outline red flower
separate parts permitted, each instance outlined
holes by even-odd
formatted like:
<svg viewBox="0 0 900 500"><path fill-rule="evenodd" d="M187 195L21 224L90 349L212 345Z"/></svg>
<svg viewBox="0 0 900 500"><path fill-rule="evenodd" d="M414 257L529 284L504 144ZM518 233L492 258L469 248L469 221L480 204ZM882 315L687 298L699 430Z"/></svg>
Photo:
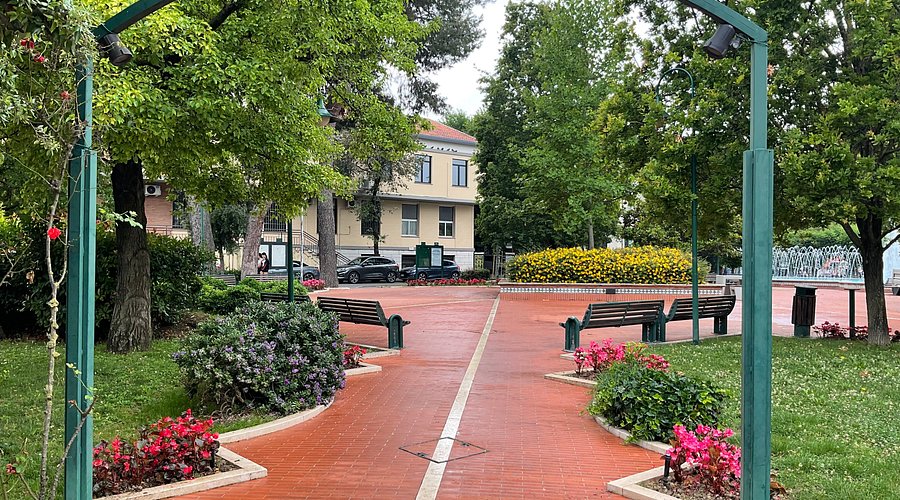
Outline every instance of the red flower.
<svg viewBox="0 0 900 500"><path fill-rule="evenodd" d="M14 465L10 463L9 463L7 464L6 465L6 473L10 475L14 475L18 473Z"/></svg>
<svg viewBox="0 0 900 500"><path fill-rule="evenodd" d="M182 469L182 472L187 476L191 474L193 470L193 467L189 466L187 466Z"/></svg>
<svg viewBox="0 0 900 500"><path fill-rule="evenodd" d="M61 234L60 230L54 226L54 227L49 228L47 232L48 237L52 240L56 240Z"/></svg>
<svg viewBox="0 0 900 500"><path fill-rule="evenodd" d="M20 45L24 47L25 46L27 46L29 42L30 41L26 39L22 39L21 41L20 39Z"/></svg>
<svg viewBox="0 0 900 500"><path fill-rule="evenodd" d="M93 467L100 467L103 463L104 462L100 459L95 459L92 464L93 464Z"/></svg>
<svg viewBox="0 0 900 500"><path fill-rule="evenodd" d="M42 55L37 55L32 59L36 62L40 64L43 64L46 60L46 58Z"/></svg>
<svg viewBox="0 0 900 500"><path fill-rule="evenodd" d="M64 90L60 94L61 99L65 101L65 100L69 100L71 98L71 94L69 92Z"/></svg>

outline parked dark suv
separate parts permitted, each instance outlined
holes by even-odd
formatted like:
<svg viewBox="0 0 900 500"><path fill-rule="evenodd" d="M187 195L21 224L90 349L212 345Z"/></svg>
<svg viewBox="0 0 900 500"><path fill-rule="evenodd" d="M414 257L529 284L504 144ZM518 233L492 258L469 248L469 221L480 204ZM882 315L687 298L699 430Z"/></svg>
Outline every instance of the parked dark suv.
<svg viewBox="0 0 900 500"><path fill-rule="evenodd" d="M374 256L372 257L359 257L337 268L337 273L339 281L343 282L345 281L354 284L361 281L374 280L383 280L389 283L397 281L399 274L399 266L392 260L384 257Z"/></svg>
<svg viewBox="0 0 900 500"><path fill-rule="evenodd" d="M449 279L458 279L460 276L460 268L454 261L444 260L441 267L426 267L419 268L414 266L405 268L400 271L401 278L406 279L423 279L423 280L444 278Z"/></svg>
<svg viewBox="0 0 900 500"><path fill-rule="evenodd" d="M294 274L298 279L302 276L302 280L320 279L320 272L318 268L313 266L305 265L301 267L299 261L294 261ZM272 269L268 272L271 274L287 274L287 268L282 269Z"/></svg>

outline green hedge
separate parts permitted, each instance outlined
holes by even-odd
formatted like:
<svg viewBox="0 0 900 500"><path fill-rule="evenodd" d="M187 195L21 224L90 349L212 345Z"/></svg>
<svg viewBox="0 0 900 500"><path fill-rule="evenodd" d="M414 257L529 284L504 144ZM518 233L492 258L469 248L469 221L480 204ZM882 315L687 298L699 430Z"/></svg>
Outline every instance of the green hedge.
<svg viewBox="0 0 900 500"><path fill-rule="evenodd" d="M462 272L460 278L464 280L468 280L477 279L486 280L490 279L491 274L490 270L482 268L474 268L476 269L467 270Z"/></svg>
<svg viewBox="0 0 900 500"><path fill-rule="evenodd" d="M194 245L191 241L152 234L148 234L148 248L150 256L151 291L151 316L154 325L164 325L176 323L185 311L195 306L195 300L201 288L199 277L202 273L204 264L212 261L214 257L212 253ZM0 309L4 312L1 325L12 330L42 330L47 328L49 288L46 277L42 231L47 229L36 226L31 228L32 240L22 273L16 276L13 282L0 288ZM117 255L115 234L98 227L97 238L96 282L96 340L101 341L106 338L113 309L117 283ZM55 243L52 247L56 272L61 270L64 246ZM65 324L66 284L59 291L60 310L58 318L61 326ZM34 282L28 283L25 271L34 271Z"/></svg>
<svg viewBox="0 0 900 500"><path fill-rule="evenodd" d="M538 283L617 283L670 284L689 283L691 275L691 257L678 249L646 246L612 250L608 249L585 250L576 248L552 249L519 255L508 264L508 274L511 281Z"/></svg>
<svg viewBox="0 0 900 500"><path fill-rule="evenodd" d="M603 416L611 425L628 430L635 439L667 442L674 437L671 429L678 423L692 429L700 424L717 426L726 394L711 384L676 373L651 369L639 363L618 363L599 374L593 398L588 408L589 414Z"/></svg>
<svg viewBox="0 0 900 500"><path fill-rule="evenodd" d="M230 313L241 307L253 302L259 301L261 293L274 293L287 294L288 280L281 280L269 282L263 282L250 278L246 278L234 286L228 286L223 280L210 277L201 277L202 286L197 297L197 306L203 311L216 314ZM295 292L296 296L309 294L307 289L295 279Z"/></svg>

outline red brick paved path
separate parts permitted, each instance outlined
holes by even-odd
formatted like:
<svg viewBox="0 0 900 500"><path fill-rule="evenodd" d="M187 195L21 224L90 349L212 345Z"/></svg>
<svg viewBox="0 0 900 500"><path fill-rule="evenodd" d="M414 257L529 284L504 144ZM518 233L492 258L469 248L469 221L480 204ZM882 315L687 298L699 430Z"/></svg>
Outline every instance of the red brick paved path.
<svg viewBox="0 0 900 500"><path fill-rule="evenodd" d="M268 468L269 477L198 494L191 499L415 498L429 462L399 450L400 446L438 438L497 294L496 288L436 288L340 289L325 294L380 300L387 314L398 313L412 322L405 330L406 349L400 355L372 360L383 367L382 373L352 377L329 409L313 420L284 431L228 446L234 451ZM571 363L559 358L564 332L557 324L570 315L581 316L586 302L501 301L456 438L487 448L489 453L448 463L437 498L611 498L605 491L606 482L661 464L658 455L625 444L599 428L583 410L589 400L589 390L542 379L542 374L569 369ZM846 291L820 291L817 320L846 321ZM790 334L790 299L794 289L775 289L774 332ZM386 329L342 323L342 329L350 341L386 346ZM610 337L620 341L639 340L640 327L585 331L581 342ZM689 320L669 326L670 339L690 337ZM890 319L900 327L900 297L887 297ZM740 301L728 324L732 333L740 330ZM864 294L857 293L858 323L864 325ZM702 320L701 331L708 337L713 320Z"/></svg>

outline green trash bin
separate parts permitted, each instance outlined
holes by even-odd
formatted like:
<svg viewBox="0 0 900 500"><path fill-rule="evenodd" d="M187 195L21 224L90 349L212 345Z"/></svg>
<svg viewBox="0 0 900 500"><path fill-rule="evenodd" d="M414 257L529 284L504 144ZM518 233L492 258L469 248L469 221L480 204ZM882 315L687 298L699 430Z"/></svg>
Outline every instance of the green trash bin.
<svg viewBox="0 0 900 500"><path fill-rule="evenodd" d="M792 323L794 326L794 336L806 338L810 336L810 327L815 324L816 292L816 288L807 286L795 286L796 290L792 306Z"/></svg>

